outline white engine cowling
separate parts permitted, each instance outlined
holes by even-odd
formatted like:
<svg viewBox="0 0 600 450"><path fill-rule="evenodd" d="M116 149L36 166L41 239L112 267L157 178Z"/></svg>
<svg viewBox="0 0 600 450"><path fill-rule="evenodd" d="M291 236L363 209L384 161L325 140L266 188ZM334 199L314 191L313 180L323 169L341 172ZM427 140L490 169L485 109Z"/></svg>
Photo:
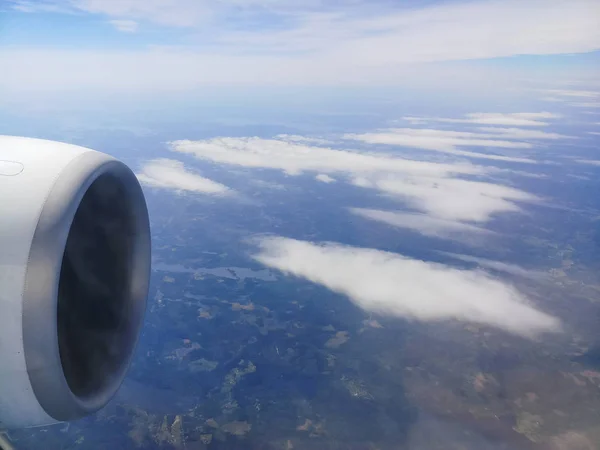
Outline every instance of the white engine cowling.
<svg viewBox="0 0 600 450"><path fill-rule="evenodd" d="M0 135L0 426L15 428L43 425L80 418L103 407L117 391L127 371L140 331L146 306L150 272L150 231L146 203L136 176L125 164L105 154L81 147L57 142Z"/></svg>

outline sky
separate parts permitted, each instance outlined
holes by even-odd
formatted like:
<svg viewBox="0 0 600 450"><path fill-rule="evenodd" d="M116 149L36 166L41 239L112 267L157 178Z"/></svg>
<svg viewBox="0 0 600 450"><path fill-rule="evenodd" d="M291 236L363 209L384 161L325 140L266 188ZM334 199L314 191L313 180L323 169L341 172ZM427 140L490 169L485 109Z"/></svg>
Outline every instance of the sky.
<svg viewBox="0 0 600 450"><path fill-rule="evenodd" d="M436 85L445 84L490 86L535 76L550 79L572 80L574 73L581 79L593 80L600 48L600 4L595 0L413 0L402 2L387 0L43 0L3 0L0 4L0 58L8 69L0 72L0 87L9 92L90 89L101 91L122 90L149 93L202 89L208 86L313 86Z"/></svg>
<svg viewBox="0 0 600 450"><path fill-rule="evenodd" d="M311 96L322 102L314 114L327 114L324 105L334 97L340 113L369 115L369 108L346 100L375 96L380 106L397 101L405 107L373 127L365 120L340 132L294 134L242 133L201 137L177 128L177 136L156 143L162 150L160 157L141 155L134 169L145 188L229 203L232 208L247 195L241 188L202 169L211 165L264 182L265 170L282 176L286 184L308 175L318 187L355 189L389 201L388 206L349 201L331 212L352 221L413 232L437 242L448 241L479 248L504 237L492 226L499 217L525 217L533 205L551 205L553 200L525 188L522 183L507 182L507 175L535 180L556 162L548 158L560 146L591 145L597 133L600 102L600 3L596 0L416 0L401 2L382 0L39 0L0 0L0 61L6 70L0 70L0 115L23 107L22 123L35 118L54 122L60 114L51 113L71 102L84 112L68 116L79 120L93 109L98 119L85 118L85 130L101 129L118 111L102 102L107 97L136 105L139 117L149 114L144 105L158 105L164 129L184 116L187 126L212 115L220 104L235 96L238 105L252 98L244 119L260 124L260 108L277 105L282 125L291 126L281 113L293 111L295 103L286 103L293 96L304 101ZM348 246L338 242L310 242L283 236L262 236L255 240L256 251L249 256L260 264L340 292L364 310L428 322L449 319L479 322L524 337L563 330L561 322L498 273L540 281L538 270L461 253L450 257L477 267L460 268L376 249ZM568 161L584 170L600 166L600 157L587 154ZM214 93L211 103L196 101L199 92ZM452 110L444 106L448 97L460 106ZM112 124L126 130L128 124L113 120ZM573 133L572 124L586 133Z"/></svg>

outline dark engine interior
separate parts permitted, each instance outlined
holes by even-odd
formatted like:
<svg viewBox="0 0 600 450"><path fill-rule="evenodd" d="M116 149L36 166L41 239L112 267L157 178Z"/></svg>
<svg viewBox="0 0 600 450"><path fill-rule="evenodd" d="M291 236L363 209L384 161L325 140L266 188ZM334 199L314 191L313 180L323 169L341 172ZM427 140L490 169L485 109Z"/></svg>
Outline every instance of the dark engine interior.
<svg viewBox="0 0 600 450"><path fill-rule="evenodd" d="M110 174L104 174L94 181L84 196L76 212L68 237L61 267L58 296L58 337L60 357L65 377L72 392L81 399L92 396L109 384L127 362L136 338L131 321L130 285L132 278L135 224L134 209L129 203L130 199L118 177Z"/></svg>

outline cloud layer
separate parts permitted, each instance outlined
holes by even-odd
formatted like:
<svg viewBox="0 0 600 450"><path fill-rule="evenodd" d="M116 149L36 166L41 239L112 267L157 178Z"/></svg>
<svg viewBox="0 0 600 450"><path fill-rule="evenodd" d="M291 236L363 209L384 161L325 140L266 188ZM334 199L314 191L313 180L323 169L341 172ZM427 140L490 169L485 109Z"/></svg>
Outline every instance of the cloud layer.
<svg viewBox="0 0 600 450"><path fill-rule="evenodd" d="M144 164L140 172L137 176L140 182L153 187L173 190L178 191L186 191L207 194L227 194L233 192L226 186L196 174L186 169L183 163L175 160L167 159L155 159Z"/></svg>
<svg viewBox="0 0 600 450"><path fill-rule="evenodd" d="M520 211L517 201L537 201L536 197L517 189L485 182L454 178L459 175L480 175L490 172L489 168L464 163L444 164L406 159L382 153L364 153L298 144L274 139L253 138L221 138L198 141L177 141L170 143L171 150L192 155L204 160L253 168L267 168L281 170L293 175L308 171L323 175L349 176L353 185L374 189L401 200L418 210L440 219L449 220L486 222L496 213Z"/></svg>
<svg viewBox="0 0 600 450"><path fill-rule="evenodd" d="M363 153L312 146L274 139L264 139L256 137L238 138L225 137L199 141L182 140L171 142L170 147L172 151L193 155L200 159L209 160L214 162L254 168L268 168L282 170L290 174L297 174L307 171L315 171L329 174L338 173L361 173L388 172L418 175L441 176L452 174L482 174L485 169L468 164L436 164L397 157L379 153Z"/></svg>
<svg viewBox="0 0 600 450"><path fill-rule="evenodd" d="M513 127L532 126L536 127L541 126L549 126L548 120L561 118L561 115L548 112L538 112L534 113L530 112L508 113L488 113L478 112L468 114L463 118L445 118L423 117L404 117L405 120L414 123L439 122L452 123L464 123L471 124L492 125L509 126Z"/></svg>
<svg viewBox="0 0 600 450"><path fill-rule="evenodd" d="M482 235L489 235L493 233L483 228L471 224L453 220L443 219L422 214L389 211L360 208L349 208L352 213L365 218L387 224L394 227L408 229L425 236L452 239L465 242L472 242L473 236Z"/></svg>
<svg viewBox="0 0 600 450"><path fill-rule="evenodd" d="M527 149L533 146L528 143L494 139L497 135L486 133L463 132L431 129L395 128L372 133L354 134L346 134L343 138L356 140L371 144L382 144L416 148L473 158L525 163L535 163L533 159L498 155L460 150L458 147L476 147L514 149ZM508 133L504 134L509 137Z"/></svg>
<svg viewBox="0 0 600 450"><path fill-rule="evenodd" d="M360 307L369 311L422 321L457 320L486 324L522 336L531 337L544 332L555 332L561 328L557 319L528 305L526 298L513 287L494 278L482 271L457 270L444 265L415 260L396 254L376 250L343 246L331 243L318 244L279 237L268 237L259 242L260 252L253 257L262 264L322 285L331 290L345 295Z"/></svg>
<svg viewBox="0 0 600 450"><path fill-rule="evenodd" d="M180 32L186 45L175 45L163 53L152 48L153 40L143 50L126 52L109 47L96 51L47 50L42 40L36 48L3 51L0 56L13 75L3 72L0 81L7 80L55 88L74 86L120 86L153 89L194 86L199 83L238 84L281 84L364 83L371 84L383 81L401 84L402 67L412 64L497 58L521 55L546 55L591 52L600 49L600 35L597 18L600 14L600 6L596 0L496 0L443 2L431 4L344 0L332 3L319 0L295 1L258 0L254 1L227 0L218 2L207 0L44 0L37 1L10 0L14 9L23 12L87 13L114 20L152 26L153 32L164 27L164 37ZM425 68L412 78L423 76L444 69L446 75L452 74L447 67ZM505 68L486 69L487 79ZM479 68L472 66L463 71L463 76ZM507 74L500 74L497 79L505 79ZM482 79L480 74L471 80Z"/></svg>
<svg viewBox="0 0 600 450"><path fill-rule="evenodd" d="M447 220L485 222L491 219L494 214L506 212L517 212L521 209L515 201L532 202L538 200L536 196L514 188L490 183L448 178L432 178L428 177L408 178L381 177L373 181L371 186L390 195L402 198L415 208L438 218Z"/></svg>

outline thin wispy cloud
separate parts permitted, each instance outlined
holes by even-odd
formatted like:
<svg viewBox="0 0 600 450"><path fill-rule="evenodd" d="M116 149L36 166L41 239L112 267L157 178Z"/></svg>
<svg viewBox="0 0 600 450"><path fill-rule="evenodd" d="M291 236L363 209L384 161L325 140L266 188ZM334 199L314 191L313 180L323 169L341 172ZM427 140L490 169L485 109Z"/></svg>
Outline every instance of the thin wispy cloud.
<svg viewBox="0 0 600 450"><path fill-rule="evenodd" d="M57 13L62 13L66 14L74 12L73 11L69 4L66 4L57 0L9 0L6 2L13 10L28 13L48 12Z"/></svg>
<svg viewBox="0 0 600 450"><path fill-rule="evenodd" d="M584 164L596 166L600 166L600 160L591 160L583 159L579 159L575 161L582 164Z"/></svg>
<svg viewBox="0 0 600 450"><path fill-rule="evenodd" d="M119 31L127 33L135 33L138 29L138 22L131 20L119 20L115 19L108 22L115 27Z"/></svg>
<svg viewBox="0 0 600 450"><path fill-rule="evenodd" d="M518 265L472 256L445 252L440 252L442 253L456 259L466 262L473 263L480 267L524 278L540 281L548 280L548 274L546 273L535 270L526 269Z"/></svg>
<svg viewBox="0 0 600 450"><path fill-rule="evenodd" d="M564 103L570 106L581 108L600 108L600 91L584 90L568 90L554 89L552 90L548 90L542 91L552 95L542 97L541 100Z"/></svg>
<svg viewBox="0 0 600 450"><path fill-rule="evenodd" d="M499 328L508 332L531 338L543 332L556 332L560 330L560 322L555 318L531 306L525 296L512 286L493 277L481 270L460 270L443 265L412 259L401 255L370 249L343 246L335 243L318 244L280 237L269 237L258 240L260 250L253 258L264 265L324 286L333 291L344 295L364 310L420 321L456 320L483 324Z"/></svg>
<svg viewBox="0 0 600 450"><path fill-rule="evenodd" d="M37 87L102 86L152 89L196 86L203 83L236 84L349 84L384 81L399 84L407 78L417 79L441 68L450 76L462 66L424 67L416 73L404 72L404 66L424 63L474 60L526 55L544 55L593 52L600 48L597 19L600 9L597 0L496 0L443 2L432 4L348 0L332 4L324 1L226 0L217 2L206 0L54 0L38 1L10 0L13 10L30 13L51 10L96 15L105 19L156 24L167 37L173 29L184 36L185 45L173 46L164 51L150 49L156 42L149 41L140 51L125 51L108 47L101 50L49 49L41 42L34 48L5 49L0 57L13 74L1 73L0 83L26 82ZM497 66L490 68L468 67L461 71L463 77L476 70L483 71L465 83L497 76L498 81L507 78Z"/></svg>
<svg viewBox="0 0 600 450"><path fill-rule="evenodd" d="M532 126L536 127L541 126L547 126L550 124L549 120L558 119L562 117L560 114L545 112L498 113L478 112L468 114L463 118L447 118L425 117L404 117L404 119L412 123L420 124L430 122L459 123L508 126L513 127Z"/></svg>
<svg viewBox="0 0 600 450"><path fill-rule="evenodd" d="M201 176L185 168L184 164L179 161L168 159L155 159L144 164L140 172L137 176L141 183L145 184L152 187L184 192L184 191L208 194L216 194L221 195L234 193L226 186Z"/></svg>
<svg viewBox="0 0 600 450"><path fill-rule="evenodd" d="M297 135L280 134L274 137L277 139L289 142L293 143L306 144L322 145L326 146L334 143L330 140L321 138L305 136Z"/></svg>
<svg viewBox="0 0 600 450"><path fill-rule="evenodd" d="M495 234L490 231L472 224L458 221L438 218L423 214L378 210L374 209L356 208L349 208L350 212L364 218L383 223L393 227L407 229L425 236L446 239L450 239L468 243L473 243L478 241L477 236L489 236Z"/></svg>
<svg viewBox="0 0 600 450"><path fill-rule="evenodd" d="M483 132L491 137L510 139L539 140L573 139L576 137L561 134L543 131L535 129L509 128L491 127L480 127L476 130Z"/></svg>
<svg viewBox="0 0 600 450"><path fill-rule="evenodd" d="M596 91L584 90L562 90L554 89L552 90L547 90L545 91L555 96L577 98L592 99L600 98L600 92Z"/></svg>
<svg viewBox="0 0 600 450"><path fill-rule="evenodd" d="M494 139L492 135L483 133L463 132L429 129L422 129L403 128L382 130L378 132L358 134L345 134L344 139L352 139L371 144L382 144L400 146L440 152L472 158L525 163L535 163L534 159L459 150L459 147L478 147L512 149L527 149L533 146L528 143Z"/></svg>
<svg viewBox="0 0 600 450"><path fill-rule="evenodd" d="M320 181L328 184L336 181L335 179L326 174L319 174L314 178L318 181Z"/></svg>
<svg viewBox="0 0 600 450"><path fill-rule="evenodd" d="M597 102L576 102L568 103L572 106L584 108L600 108L600 101L595 101Z"/></svg>

